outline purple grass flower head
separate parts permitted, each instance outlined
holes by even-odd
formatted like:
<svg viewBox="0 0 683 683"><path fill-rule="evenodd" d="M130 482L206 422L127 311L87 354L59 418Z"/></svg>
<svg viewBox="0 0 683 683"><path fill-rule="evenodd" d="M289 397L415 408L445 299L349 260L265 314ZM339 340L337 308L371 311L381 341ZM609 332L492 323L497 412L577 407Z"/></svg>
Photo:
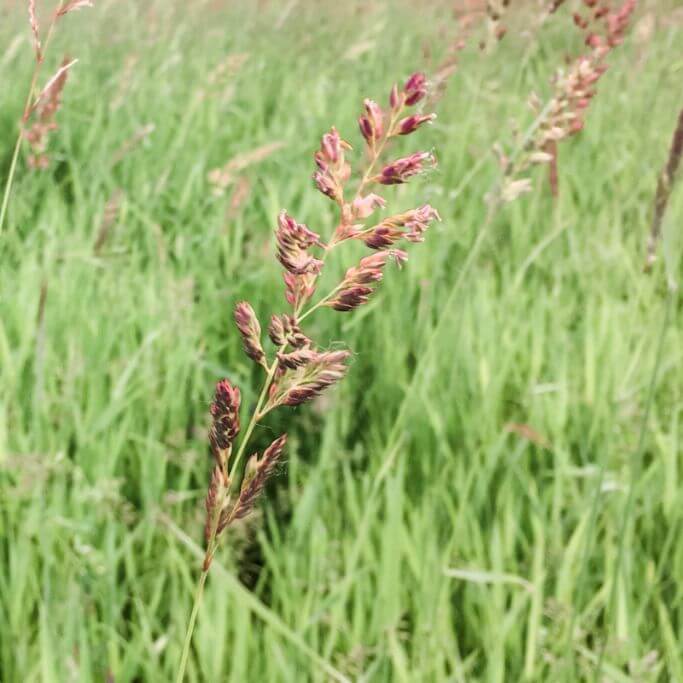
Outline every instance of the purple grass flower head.
<svg viewBox="0 0 683 683"><path fill-rule="evenodd" d="M384 114L382 110L376 102L367 98L364 103L365 110L365 114L359 118L359 127L362 135L369 146L373 147L379 139L381 139L384 133Z"/></svg>
<svg viewBox="0 0 683 683"><path fill-rule="evenodd" d="M348 269L335 297L326 304L335 310L343 312L350 311L367 302L377 283L383 279L383 270L389 260L394 260L399 267L407 260L407 254L401 250L394 249L381 251L361 259L358 265Z"/></svg>
<svg viewBox="0 0 683 683"><path fill-rule="evenodd" d="M401 239L405 239L411 242L420 242L424 240L423 236L432 221L441 219L438 212L428 204L422 206L403 213L384 218L381 223L360 233L358 237L364 241L366 245L374 249L383 249L394 244Z"/></svg>
<svg viewBox="0 0 683 683"><path fill-rule="evenodd" d="M349 351L316 352L314 358L295 370L286 370L272 386L271 401L276 405L298 406L318 396L325 390L343 378L348 369L346 361L350 355Z"/></svg>
<svg viewBox="0 0 683 683"><path fill-rule="evenodd" d="M313 177L319 191L340 204L343 200L343 187L350 175L350 166L345 159L345 151L351 149L350 145L341 138L336 128L332 127L331 131L323 135L320 148L314 155L316 170Z"/></svg>
<svg viewBox="0 0 683 683"><path fill-rule="evenodd" d="M277 255L280 262L287 271L295 275L304 275L308 273L319 273L323 262L308 253L309 248L315 245L320 245L320 236L310 230L306 225L299 223L283 210L278 217L278 228L276 234L278 248Z"/></svg>
<svg viewBox="0 0 683 683"><path fill-rule="evenodd" d="M210 441L214 451L214 455L218 458L219 452L229 451L240 429L239 411L241 398L239 387L232 386L228 379L223 379L216 384L215 397L210 409L212 424L210 432Z"/></svg>
<svg viewBox="0 0 683 683"><path fill-rule="evenodd" d="M361 238L368 247L379 250L384 249L393 245L404 237L404 232L397 227L387 224L381 223L362 235Z"/></svg>
<svg viewBox="0 0 683 683"><path fill-rule="evenodd" d="M427 80L425 74L421 72L417 72L409 77L404 86L403 92L405 99L405 104L408 106L412 106L416 104L424 98L427 92Z"/></svg>
<svg viewBox="0 0 683 683"><path fill-rule="evenodd" d="M237 326L242 337L244 350L247 356L257 363L267 368L265 361L265 354L261 342L261 328L253 308L248 302L241 302L236 305L234 313L234 318Z"/></svg>
<svg viewBox="0 0 683 683"><path fill-rule="evenodd" d="M407 135L412 133L425 123L432 123L436 118L436 114L431 114L425 115L412 115L401 120L398 125L398 135Z"/></svg>
<svg viewBox="0 0 683 683"><path fill-rule="evenodd" d="M281 367L293 370L313 362L318 356L317 352L309 348L300 348L288 353L277 352L278 361Z"/></svg>
<svg viewBox="0 0 683 683"><path fill-rule="evenodd" d="M385 166L377 178L377 182L384 185L392 185L405 183L410 178L425 170L426 166L434 166L436 162L432 154L427 152L418 152L399 159Z"/></svg>
<svg viewBox="0 0 683 683"><path fill-rule="evenodd" d="M300 349L308 347L312 345L311 340L302 332L299 324L293 316L286 315L272 315L268 330L269 336L272 342L278 347L289 345L296 349Z"/></svg>
<svg viewBox="0 0 683 683"><path fill-rule="evenodd" d="M249 459L237 502L230 512L226 512L225 519L220 521L226 526L234 520L246 517L252 510L279 461L281 457L287 442L287 434L283 434L271 443L260 458L255 454Z"/></svg>
<svg viewBox="0 0 683 683"><path fill-rule="evenodd" d="M341 291L333 300L327 304L336 311L345 312L351 311L359 306L368 302L370 296L374 291L372 287L357 285Z"/></svg>
<svg viewBox="0 0 683 683"><path fill-rule="evenodd" d="M300 275L291 272L285 271L283 277L285 284L285 297L288 303L295 309L310 299L315 292L317 281L315 273L311 273Z"/></svg>
<svg viewBox="0 0 683 683"><path fill-rule="evenodd" d="M381 196L371 193L364 197L359 197L355 199L352 205L352 215L355 220L361 220L370 216L376 209L386 207L386 201Z"/></svg>
<svg viewBox="0 0 683 683"><path fill-rule="evenodd" d="M433 220L442 220L439 214L430 204L426 204L405 214L406 218L404 225L408 229L405 236L408 241L415 242L420 242L424 241L424 234Z"/></svg>

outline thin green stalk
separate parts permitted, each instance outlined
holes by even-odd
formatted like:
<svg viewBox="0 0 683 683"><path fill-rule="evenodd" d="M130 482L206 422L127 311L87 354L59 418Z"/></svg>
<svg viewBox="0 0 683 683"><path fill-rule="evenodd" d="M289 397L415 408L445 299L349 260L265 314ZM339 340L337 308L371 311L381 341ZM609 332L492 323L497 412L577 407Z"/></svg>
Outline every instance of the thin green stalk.
<svg viewBox="0 0 683 683"><path fill-rule="evenodd" d="M343 282L342 284L338 285L325 296L298 317L299 322L303 321L306 318L310 315L316 310L327 303L342 287Z"/></svg>
<svg viewBox="0 0 683 683"><path fill-rule="evenodd" d="M342 683L350 683L349 679L336 669L327 661L305 643L301 636L290 628L218 561L213 564L214 572L219 574L228 584L227 590L242 601L246 608L251 611L253 615L284 638L291 646L313 662L332 680ZM200 560L205 552L163 513L159 513L158 518L171 532L179 541L187 547L193 556Z"/></svg>
<svg viewBox="0 0 683 683"><path fill-rule="evenodd" d="M7 180L5 186L2 206L0 210L0 234L2 233L10 195L17 164L19 154L22 140L23 139L20 130L15 146Z"/></svg>
<svg viewBox="0 0 683 683"><path fill-rule="evenodd" d="M203 569L199 580L189 621L184 641L183 650L176 680L177 683L183 683L193 634L203 594L204 588L208 574L208 569Z"/></svg>

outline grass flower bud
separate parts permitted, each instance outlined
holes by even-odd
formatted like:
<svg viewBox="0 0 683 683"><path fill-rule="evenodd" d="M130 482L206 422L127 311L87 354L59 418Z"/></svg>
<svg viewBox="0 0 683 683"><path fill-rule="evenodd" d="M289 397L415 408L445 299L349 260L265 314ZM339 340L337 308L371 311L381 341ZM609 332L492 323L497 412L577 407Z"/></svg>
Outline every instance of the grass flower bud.
<svg viewBox="0 0 683 683"><path fill-rule="evenodd" d="M301 330L299 325L294 317L289 315L283 315L279 316L273 315L270 322L268 332L271 339L275 345L279 347L289 345L297 349L305 348L311 345L311 341Z"/></svg>
<svg viewBox="0 0 683 683"><path fill-rule="evenodd" d="M369 146L373 147L377 141L381 138L384 132L384 122L383 124L384 115L378 104L372 100L366 99L364 103L366 114L359 118L359 126L361 133Z"/></svg>
<svg viewBox="0 0 683 683"><path fill-rule="evenodd" d="M285 285L285 296L288 303L294 307L298 307L301 303L310 299L314 293L316 288L316 274L299 275L286 271L283 274Z"/></svg>
<svg viewBox="0 0 683 683"><path fill-rule="evenodd" d="M406 157L401 158L385 166L376 180L381 184L388 185L392 185L405 183L408 179L424 170L426 164L431 165L435 165L435 159L431 153L423 152L418 152Z"/></svg>
<svg viewBox="0 0 683 683"><path fill-rule="evenodd" d="M411 106L417 103L423 99L427 92L427 80L425 74L420 72L417 72L410 76L404 86L405 104Z"/></svg>
<svg viewBox="0 0 683 683"><path fill-rule="evenodd" d="M371 193L364 197L359 197L354 200L352 204L352 216L356 219L364 219L371 215L376 209L386 207L386 201L381 196Z"/></svg>
<svg viewBox="0 0 683 683"><path fill-rule="evenodd" d="M311 362L317 357L317 353L310 349L298 349L289 353L278 353L277 355L278 361L282 367L294 370Z"/></svg>
<svg viewBox="0 0 683 683"><path fill-rule="evenodd" d="M307 251L311 246L320 244L320 237L303 224L299 223L282 210L278 219L278 229L276 233L277 245L277 258L286 270L296 275L303 275L307 273L319 273L323 262L311 256Z"/></svg>
<svg viewBox="0 0 683 683"><path fill-rule="evenodd" d="M331 131L323 135L320 148L314 155L317 170L314 174L313 178L319 191L333 200L341 203L343 199L343 187L350 174L350 167L345 160L345 150L351 149L350 145L341 138L336 128L332 127Z"/></svg>
<svg viewBox="0 0 683 683"><path fill-rule="evenodd" d="M247 468L247 473L242 483L238 499L234 507L227 516L227 523L246 517L252 510L257 500L261 494L267 481L270 477L282 456L287 440L287 434L283 434L269 445L260 459L255 455L250 458Z"/></svg>
<svg viewBox="0 0 683 683"><path fill-rule="evenodd" d="M441 220L437 211L429 203L422 206L404 213L385 218L380 224L363 232L358 236L370 247L376 249L382 249L393 244L403 238L411 242L423 242L423 235L433 220Z"/></svg>
<svg viewBox="0 0 683 683"><path fill-rule="evenodd" d="M374 285L383 279L383 270L388 261L392 258L400 267L407 259L407 254L401 250L384 250L361 259L358 266L349 268L339 288L339 293L325 304L335 310L344 312L352 310L367 302L374 289Z"/></svg>
<svg viewBox="0 0 683 683"><path fill-rule="evenodd" d="M374 290L370 287L364 286L355 286L342 291L330 301L327 305L336 310L342 312L350 311L367 302Z"/></svg>
<svg viewBox="0 0 683 683"><path fill-rule="evenodd" d="M401 120L398 125L398 135L407 135L414 132L416 130L422 125L426 123L430 123L436 119L436 114L431 114L427 115L412 115Z"/></svg>
<svg viewBox="0 0 683 683"><path fill-rule="evenodd" d="M405 227L408 229L405 236L408 241L415 242L422 242L424 239L423 234L428 228L431 222L435 220L441 221L439 213L430 204L426 204L407 213L406 216Z"/></svg>
<svg viewBox="0 0 683 683"><path fill-rule="evenodd" d="M212 418L212 424L210 432L210 440L215 452L229 450L240 429L239 411L241 398L239 387L233 387L227 379L217 382L214 400L211 406L210 411Z"/></svg>
<svg viewBox="0 0 683 683"><path fill-rule="evenodd" d="M284 369L271 388L269 405L272 407L280 405L296 406L306 402L318 396L326 389L344 377L348 368L346 361L350 355L348 351L338 351L334 352L315 352L307 363L294 370Z"/></svg>
<svg viewBox="0 0 683 683"><path fill-rule="evenodd" d="M265 355L261 343L261 328L255 313L249 302L240 302L235 306L234 316L236 324L242 337L244 350L247 356L257 363L267 368L265 361Z"/></svg>
<svg viewBox="0 0 683 683"><path fill-rule="evenodd" d="M384 249L392 245L404 237L403 231L393 226L385 224L380 224L366 233L361 237L367 246L373 249Z"/></svg>

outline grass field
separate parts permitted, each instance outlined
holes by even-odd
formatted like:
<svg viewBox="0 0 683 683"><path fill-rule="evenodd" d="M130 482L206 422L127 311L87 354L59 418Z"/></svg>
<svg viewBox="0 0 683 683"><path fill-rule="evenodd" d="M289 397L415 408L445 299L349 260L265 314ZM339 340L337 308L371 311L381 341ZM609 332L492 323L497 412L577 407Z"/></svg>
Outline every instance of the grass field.
<svg viewBox="0 0 683 683"><path fill-rule="evenodd" d="M440 159L435 173L395 190L395 204L408 207L427 200L443 215L401 273L392 270L369 305L348 317L328 311L311 319L311 331L323 345L344 341L355 352L347 379L317 404L276 412L256 436L260 448L285 429L291 434L286 460L252 519L232 529L211 570L188 672L188 681L623 682L683 681L683 384L683 335L679 306L666 281L678 275L676 236L683 220L683 192L678 190L668 215L665 252L650 275L642 269L656 183L682 102L683 16L674 2L642 1L626 42L614 52L582 133L560 146L560 196L553 202L543 168L533 173L534 190L499 211L476 253L471 252L486 217L485 197L497 175L492 144L512 145L514 129L530 125L529 93L549 96L552 73L582 46L566 6L539 26L534 2L510 11L508 35L484 53L471 43L436 110L439 118L420 140ZM259 391L258 374L243 354L230 312L236 300L249 299L263 319L285 306L272 235L282 207L323 234L334 229L331 205L311 187L312 154L330 124L358 144L356 120L364 97L386 98L391 85L419 68L431 74L460 34L447 3L357 2L101 2L64 20L49 51L45 76L68 54L79 58L67 84L46 172L31 171L22 152L0 247L0 681L168 681L175 675L202 555L203 502L210 465L206 435L213 384L225 375L240 385L247 407ZM5 1L0 18L0 167L4 184L33 65L25 3ZM207 179L210 170L270 143L264 158L234 173L236 182L218 196ZM338 276L347 264L335 256L328 268ZM108 201L111 226L101 228Z"/></svg>

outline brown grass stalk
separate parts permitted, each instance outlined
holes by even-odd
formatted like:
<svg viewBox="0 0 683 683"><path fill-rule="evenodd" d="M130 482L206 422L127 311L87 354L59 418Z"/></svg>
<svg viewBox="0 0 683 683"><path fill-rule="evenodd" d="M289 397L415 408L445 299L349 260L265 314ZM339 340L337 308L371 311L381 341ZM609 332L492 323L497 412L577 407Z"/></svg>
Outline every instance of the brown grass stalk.
<svg viewBox="0 0 683 683"><path fill-rule="evenodd" d="M683 109L681 109L671 143L667 162L659 175L655 197L653 214L647 248L647 254L645 266L645 271L650 271L656 260L657 246L660 240L662 224L678 172L683 154Z"/></svg>

